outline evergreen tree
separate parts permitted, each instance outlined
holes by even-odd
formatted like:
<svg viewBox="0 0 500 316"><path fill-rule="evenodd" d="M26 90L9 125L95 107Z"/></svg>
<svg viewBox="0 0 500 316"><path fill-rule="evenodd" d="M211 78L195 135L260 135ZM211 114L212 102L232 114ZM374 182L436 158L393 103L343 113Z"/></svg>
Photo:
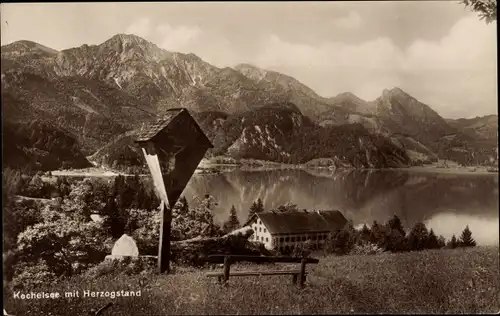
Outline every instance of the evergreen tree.
<svg viewBox="0 0 500 316"><path fill-rule="evenodd" d="M371 228L371 238L370 236L371 243L372 243L379 246L383 246L385 234L384 229L377 221L374 221Z"/></svg>
<svg viewBox="0 0 500 316"><path fill-rule="evenodd" d="M384 246L385 250L395 252L407 251L408 249L407 240L405 236L399 231L401 230L393 229L388 229L386 232Z"/></svg>
<svg viewBox="0 0 500 316"><path fill-rule="evenodd" d="M237 229L240 228L240 225L234 205L232 205L229 216L228 220L224 223L223 228L224 232L227 233L228 233Z"/></svg>
<svg viewBox="0 0 500 316"><path fill-rule="evenodd" d="M391 230L395 230L397 231L403 236L407 235L403 227L402 223L400 219L397 215L395 215L389 220L388 225L388 226Z"/></svg>
<svg viewBox="0 0 500 316"><path fill-rule="evenodd" d="M403 251L407 250L407 243L406 234L402 225L401 221L397 215L394 215L388 222L385 226L386 226L384 239L383 246L386 250L396 252Z"/></svg>
<svg viewBox="0 0 500 316"><path fill-rule="evenodd" d="M447 247L453 249L457 247L458 246L458 242L456 237L454 234L448 243L447 242Z"/></svg>
<svg viewBox="0 0 500 316"><path fill-rule="evenodd" d="M437 237L434 232L432 228L429 233L429 235L427 241L427 249L435 249L439 248L438 240Z"/></svg>
<svg viewBox="0 0 500 316"><path fill-rule="evenodd" d="M417 222L410 232L408 238L408 242L409 250L422 250L426 248L428 241L429 234L427 229L424 223L420 222Z"/></svg>
<svg viewBox="0 0 500 316"><path fill-rule="evenodd" d="M360 232L360 237L361 241L366 242L372 241L371 240L371 232L369 228L368 228L366 224L364 224Z"/></svg>
<svg viewBox="0 0 500 316"><path fill-rule="evenodd" d="M472 247L476 246L476 242L472 237L472 233L467 225L463 231L460 237L459 245L462 247Z"/></svg>
<svg viewBox="0 0 500 316"><path fill-rule="evenodd" d="M104 209L104 214L106 218L103 225L107 231L111 234L113 238L119 238L125 231L125 227L126 223L121 215L119 210L116 204L115 199L111 194L108 198L107 204Z"/></svg>
<svg viewBox="0 0 500 316"><path fill-rule="evenodd" d="M250 220L253 215L264 211L264 208L262 200L259 198L258 197L257 201L254 201L251 206L249 211L247 220Z"/></svg>

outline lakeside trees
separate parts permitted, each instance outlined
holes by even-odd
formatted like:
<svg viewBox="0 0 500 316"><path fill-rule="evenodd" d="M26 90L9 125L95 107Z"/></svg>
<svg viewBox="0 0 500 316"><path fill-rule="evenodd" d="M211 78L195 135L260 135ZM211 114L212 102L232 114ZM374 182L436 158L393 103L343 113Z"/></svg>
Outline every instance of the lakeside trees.
<svg viewBox="0 0 500 316"><path fill-rule="evenodd" d="M360 230L352 229L352 224L348 224L344 229L338 231L332 232L331 236L327 242L325 249L327 252L331 252L339 254L346 254L359 247L364 247L367 245L371 245L385 251L395 252L416 251L431 249L466 247L473 247L477 245L476 241L472 237L472 233L468 226L465 227L458 240L454 234L448 243L445 237L436 235L433 229L427 229L426 225L422 222L417 222L407 234L403 228L401 221L395 214L388 222L382 225L374 221L370 229L365 223Z"/></svg>

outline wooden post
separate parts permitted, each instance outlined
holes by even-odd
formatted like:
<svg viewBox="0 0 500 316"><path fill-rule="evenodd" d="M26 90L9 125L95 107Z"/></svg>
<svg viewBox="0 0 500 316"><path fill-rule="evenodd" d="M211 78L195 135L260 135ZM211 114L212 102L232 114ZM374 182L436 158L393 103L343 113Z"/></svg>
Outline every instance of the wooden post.
<svg viewBox="0 0 500 316"><path fill-rule="evenodd" d="M171 210L162 199L160 206L161 218L159 239L158 258L158 273L161 274L165 272L170 273L170 245L171 227L171 223L172 217Z"/></svg>
<svg viewBox="0 0 500 316"><path fill-rule="evenodd" d="M225 256L224 259L224 280L223 280L225 284L228 282L230 271L230 263L231 265L230 258L231 260L230 256Z"/></svg>
<svg viewBox="0 0 500 316"><path fill-rule="evenodd" d="M305 281L305 276L306 260L304 257L301 261L300 274L300 287L303 288Z"/></svg>

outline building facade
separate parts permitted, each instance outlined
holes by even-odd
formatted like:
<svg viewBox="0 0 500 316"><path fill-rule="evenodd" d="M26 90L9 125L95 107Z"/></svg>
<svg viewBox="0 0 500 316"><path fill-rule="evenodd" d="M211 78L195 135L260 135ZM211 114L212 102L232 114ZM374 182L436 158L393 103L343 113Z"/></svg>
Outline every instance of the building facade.
<svg viewBox="0 0 500 316"><path fill-rule="evenodd" d="M285 252L292 251L295 247L308 241L313 244L319 246L323 245L328 238L331 232L343 228L347 223L346 218L338 210L331 210L327 211L306 211L280 212L272 211L256 213L245 225L252 228L254 233L249 240L262 243L267 249L281 251Z"/></svg>

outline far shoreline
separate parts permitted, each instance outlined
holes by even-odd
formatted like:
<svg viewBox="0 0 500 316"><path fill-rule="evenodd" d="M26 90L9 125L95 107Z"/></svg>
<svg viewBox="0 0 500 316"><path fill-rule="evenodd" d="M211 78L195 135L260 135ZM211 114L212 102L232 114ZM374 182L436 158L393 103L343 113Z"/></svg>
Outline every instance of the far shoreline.
<svg viewBox="0 0 500 316"><path fill-rule="evenodd" d="M399 172L404 171L414 173L427 173L455 175L498 175L498 168L494 171L489 171L487 167L441 167L433 165L414 166L395 168L333 168L326 166L289 165L271 162L267 163L263 162L258 164L248 164L244 163L238 164L208 164L200 165L195 171L193 176L229 172L238 170L243 171L263 172L264 171L293 169L308 170L327 170L332 172L339 171L394 171ZM115 177L120 175L125 176L131 176L135 175L103 167L94 167L92 168L65 170L56 170L50 171L53 176L91 177ZM149 176L149 172L145 173L140 173L139 176Z"/></svg>

